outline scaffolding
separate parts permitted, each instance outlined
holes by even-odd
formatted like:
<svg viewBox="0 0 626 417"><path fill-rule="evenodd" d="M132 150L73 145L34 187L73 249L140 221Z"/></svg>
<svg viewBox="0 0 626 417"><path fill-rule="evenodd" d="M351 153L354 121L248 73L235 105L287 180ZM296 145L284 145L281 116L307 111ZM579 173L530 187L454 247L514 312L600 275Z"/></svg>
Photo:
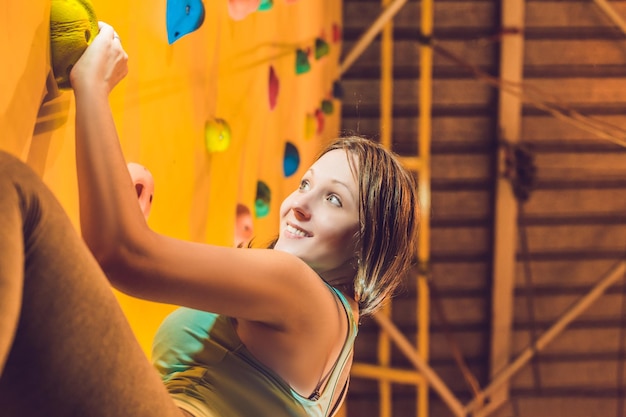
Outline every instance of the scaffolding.
<svg viewBox="0 0 626 417"><path fill-rule="evenodd" d="M400 158L404 166L416 175L419 194L420 229L416 257L418 265L416 277L417 321L417 339L413 344L400 332L390 318L393 304L389 303L373 317L381 329L378 342L378 363L374 365L355 362L352 369L352 377L377 379L379 386L379 416L388 417L393 416L392 399L392 383L409 384L416 386L416 416L428 416L428 405L429 383L460 413L462 407L435 373L428 367L429 331L429 300L428 275L430 256L430 227L429 222L430 202L430 174L432 66L433 52L431 46L423 42L420 47L419 117L418 121L417 154ZM378 18L360 38L340 66L340 75L344 73L368 46L381 31L381 39L380 122L381 144L392 151L393 99L393 17L406 4L407 0L382 0L382 11ZM433 0L421 1L421 33L424 38L429 38L432 34L433 22ZM397 369L391 368L391 344L393 340L412 364L416 367L415 371Z"/></svg>
<svg viewBox="0 0 626 417"><path fill-rule="evenodd" d="M428 283L430 256L430 227L429 220L431 193L431 126L433 54L438 53L463 64L450 53L437 45L432 38L433 26L433 0L421 0L420 44L419 112L416 155L401 157L402 163L417 176L420 201L420 227L419 244L416 255L418 263L416 278L417 320L417 336L414 342L409 341L391 320L392 303L373 316L380 329L377 364L353 363L352 377L379 380L379 417L393 416L392 383L416 386L416 415L422 417L429 416L428 394L431 387L456 417L487 417L509 400L509 380L578 317L612 285L626 274L626 260L619 261L597 281L594 286L515 358L511 358L509 341L513 314L501 314L511 309L514 288L515 243L518 203L511 188L511 181L500 174L496 188L495 248L493 274L499 278L494 281L492 310L500 312L492 322L490 380L485 388L473 391L474 398L465 405L460 402L436 373L428 365L430 293ZM502 3L501 26L510 30L501 41L501 76L497 86L500 90L498 124L507 143L515 143L519 140L522 103L526 100L540 109L542 104L525 96L522 90L524 0L508 0ZM393 18L408 0L382 0L381 13L348 53L340 66L340 75L344 74L377 36L381 34L380 124L381 144L392 150L393 103ZM597 6L626 34L626 24L605 0L594 0ZM393 368L391 362L392 342L415 368L414 370ZM603 138L608 135L581 124L571 117L568 121ZM476 69L477 78L486 78ZM505 155L502 148L500 166ZM341 415L348 415L345 406Z"/></svg>

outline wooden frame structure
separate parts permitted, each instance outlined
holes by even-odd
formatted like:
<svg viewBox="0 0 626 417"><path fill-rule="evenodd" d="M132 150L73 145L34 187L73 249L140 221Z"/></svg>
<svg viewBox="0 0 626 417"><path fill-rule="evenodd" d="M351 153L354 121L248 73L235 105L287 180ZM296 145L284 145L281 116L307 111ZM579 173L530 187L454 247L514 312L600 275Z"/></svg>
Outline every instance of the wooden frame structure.
<svg viewBox="0 0 626 417"><path fill-rule="evenodd" d="M378 364L354 363L352 377L379 380L380 404L380 417L393 416L391 383L412 384L417 388L417 416L428 416L428 391L432 387L456 417L474 416L487 417L509 400L509 380L573 321L578 317L612 285L626 274L626 261L621 261L597 281L595 285L543 333L515 358L511 358L511 330L513 319L512 310L515 276L518 201L513 192L509 179L502 175L505 155L501 149L496 189L493 276L492 303L490 383L467 404L462 404L428 364L429 293L428 284L429 245L431 106L433 48L430 42L433 29L433 0L422 0L421 5L421 24L419 102L418 155L403 158L404 165L417 175L421 200L422 219L417 257L419 266L417 275L418 321L417 343L411 343L390 320L390 306L373 317L381 330L378 345ZM501 43L500 57L500 78L514 88L499 91L498 125L500 140L510 144L518 143L521 136L521 116L524 99L522 90L524 35L524 0L506 0L502 3L501 27L507 29ZM340 65L340 74L345 73L378 34L382 32L381 52L380 131L382 144L391 149L393 96L393 18L408 0L382 0L381 14L361 37ZM395 369L390 366L390 345L393 341L416 370ZM605 0L593 0L625 34L626 24Z"/></svg>

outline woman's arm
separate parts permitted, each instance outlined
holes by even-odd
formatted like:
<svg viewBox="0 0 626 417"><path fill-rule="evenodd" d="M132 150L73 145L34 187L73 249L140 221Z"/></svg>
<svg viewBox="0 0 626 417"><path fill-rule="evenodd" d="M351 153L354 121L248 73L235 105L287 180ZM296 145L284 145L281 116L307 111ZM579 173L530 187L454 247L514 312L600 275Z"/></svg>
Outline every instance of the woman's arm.
<svg viewBox="0 0 626 417"><path fill-rule="evenodd" d="M271 250L235 249L181 241L157 234L148 227L136 201L136 195L125 163L108 100L109 93L127 72L127 57L111 26L101 23L101 31L70 73L76 100L76 149L81 225L83 237L115 287L136 297L226 314L243 319L262 322L279 326L298 325L298 317L308 320L326 306L333 312L333 300L321 279L301 260L291 255Z"/></svg>
<svg viewBox="0 0 626 417"><path fill-rule="evenodd" d="M108 99L109 93L127 73L127 56L111 26L101 23L99 33L73 68L70 77L75 96L76 108L76 154L79 194L81 231L84 239L95 256L105 266L110 253L125 238L121 234L134 232L138 229L147 227L139 212L136 203L136 198L123 156Z"/></svg>

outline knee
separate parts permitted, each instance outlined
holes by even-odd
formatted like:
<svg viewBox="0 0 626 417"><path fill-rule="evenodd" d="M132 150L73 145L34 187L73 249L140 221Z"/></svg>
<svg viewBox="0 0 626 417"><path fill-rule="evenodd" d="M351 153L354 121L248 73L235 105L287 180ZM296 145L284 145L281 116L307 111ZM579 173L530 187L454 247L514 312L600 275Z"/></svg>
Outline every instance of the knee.
<svg viewBox="0 0 626 417"><path fill-rule="evenodd" d="M4 151L0 150L0 180L4 181L8 180L14 183L20 183L23 181L30 181L34 179L38 182L40 180L36 173L27 165L22 161L13 155Z"/></svg>
<svg viewBox="0 0 626 417"><path fill-rule="evenodd" d="M6 152L0 151L0 216L5 216L9 213L17 213L19 220L22 224L23 233L25 237L32 236L44 217L48 222L58 218L54 213L63 211L56 201L54 196L36 172L18 158Z"/></svg>
<svg viewBox="0 0 626 417"><path fill-rule="evenodd" d="M20 160L11 154L3 150L0 150L0 161L3 165L6 161L6 163L10 163L10 162L15 160L19 161Z"/></svg>
<svg viewBox="0 0 626 417"><path fill-rule="evenodd" d="M3 206L17 203L21 209L27 211L34 206L39 206L34 202L39 202L44 195L48 194L47 188L37 173L26 164L18 158L4 151L0 151L0 198Z"/></svg>

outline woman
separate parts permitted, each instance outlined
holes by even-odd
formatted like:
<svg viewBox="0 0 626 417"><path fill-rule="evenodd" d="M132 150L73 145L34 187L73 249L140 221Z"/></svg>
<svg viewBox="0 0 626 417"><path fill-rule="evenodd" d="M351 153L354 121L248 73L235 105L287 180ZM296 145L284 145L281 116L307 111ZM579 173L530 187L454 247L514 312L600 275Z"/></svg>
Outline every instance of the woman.
<svg viewBox="0 0 626 417"><path fill-rule="evenodd" d="M412 261L416 222L416 199L412 180L388 151L371 142L357 137L338 140L326 149L303 177L300 185L281 205L279 234L272 249L235 249L175 240L150 230L137 203L108 104L108 94L125 75L127 57L113 28L102 23L100 32L72 70L71 79L76 99L76 144L81 226L86 249L55 199L30 170L4 153L0 159L0 410L7 416L184 416L205 417L256 416L331 416L345 397L358 316L372 313L389 296ZM154 366L147 362L109 288L107 280L117 288L139 298L183 306L166 319L154 340Z"/></svg>

